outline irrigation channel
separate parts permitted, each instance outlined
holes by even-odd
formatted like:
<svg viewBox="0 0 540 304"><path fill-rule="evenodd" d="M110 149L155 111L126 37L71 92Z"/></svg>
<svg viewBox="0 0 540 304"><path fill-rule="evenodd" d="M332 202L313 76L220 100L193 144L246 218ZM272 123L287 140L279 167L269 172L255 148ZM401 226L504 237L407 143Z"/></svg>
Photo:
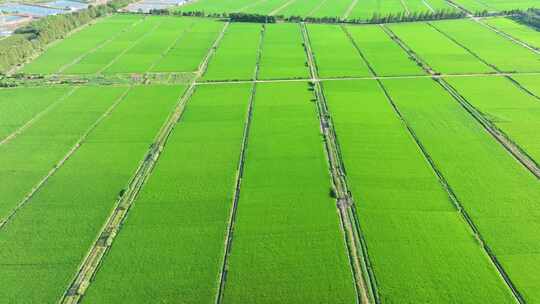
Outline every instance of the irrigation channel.
<svg viewBox="0 0 540 304"><path fill-rule="evenodd" d="M339 212L340 220L343 231L354 280L359 303L379 303L378 295L375 278L372 271L366 244L354 209L354 201L348 186L345 173L344 166L332 121L327 108L326 99L319 80L318 79L318 70L314 58L307 29L303 22L301 25L302 32L302 36L316 97L318 114L320 122L321 131L323 132L325 144L325 149L329 165L334 191L336 195L336 204Z"/></svg>
<svg viewBox="0 0 540 304"><path fill-rule="evenodd" d="M128 214L129 210L136 198L140 190L150 175L168 139L174 128L181 118L186 104L196 87L196 80L203 75L209 61L223 37L229 23L227 22L224 26L198 68L196 76L192 81L187 89L180 98L173 112L162 127L156 136L155 140L130 181L124 193L117 201L116 207L106 222L99 235L78 269L77 273L64 293L60 301L62 303L79 303L95 274L98 270L105 255L110 249L115 237L119 231Z"/></svg>

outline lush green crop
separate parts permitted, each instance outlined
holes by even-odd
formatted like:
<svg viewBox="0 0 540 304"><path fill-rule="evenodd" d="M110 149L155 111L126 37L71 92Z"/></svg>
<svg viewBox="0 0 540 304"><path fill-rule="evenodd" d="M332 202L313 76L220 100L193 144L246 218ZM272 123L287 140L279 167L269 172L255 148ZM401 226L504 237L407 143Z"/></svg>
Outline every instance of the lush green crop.
<svg viewBox="0 0 540 304"><path fill-rule="evenodd" d="M534 7L538 7L538 2L534 0L511 0L513 1L505 0L484 0L480 1L474 0L455 0L455 4L456 3L467 9L471 11L498 11L503 10L522 9L526 9Z"/></svg>
<svg viewBox="0 0 540 304"><path fill-rule="evenodd" d="M150 178L137 199L110 252L84 299L86 303L143 303L158 302L214 303L219 283L219 274L221 270L225 237L233 195L236 170L241 149L243 131L251 85L219 85L215 86L200 86L189 102L181 121L172 134L160 159Z"/></svg>
<svg viewBox="0 0 540 304"><path fill-rule="evenodd" d="M302 40L300 28L298 24L272 24L266 25L266 30L264 36L262 54L260 65L260 79L266 79L291 78L307 78L309 77L305 52L302 44Z"/></svg>
<svg viewBox="0 0 540 304"><path fill-rule="evenodd" d="M462 44L490 64L494 65L502 71L510 72L514 71L525 72L540 72L540 55L500 35L494 31L472 20L466 20L457 20L433 22L433 25Z"/></svg>
<svg viewBox="0 0 540 304"><path fill-rule="evenodd" d="M472 73L485 73L494 72L494 70L480 61L463 48L453 42L435 29L424 23L403 23L401 24L389 25L389 28L415 52L420 58L424 60L435 70L442 73L457 73L461 74Z"/></svg>
<svg viewBox="0 0 540 304"><path fill-rule="evenodd" d="M420 75L425 74L421 67L416 64L416 62L409 58L407 53L396 44L379 26L370 25L368 26L349 26L347 29L373 69L377 75L385 76L408 75Z"/></svg>
<svg viewBox="0 0 540 304"><path fill-rule="evenodd" d="M0 146L0 175L3 181L0 185L0 191L2 197L0 207L0 219L4 219L47 174L68 152L90 127L119 97L127 88L115 87L83 87L78 89L71 95L60 101L31 125L28 129L9 142ZM14 90L27 90L36 96L49 94L55 91L54 95L65 93L67 88L13 89Z"/></svg>
<svg viewBox="0 0 540 304"><path fill-rule="evenodd" d="M392 14L397 14L405 11L406 10L404 6L405 2L400 0L369 0L365 1L359 1L351 13L350 18L369 19L375 14L385 15ZM423 11L427 10L427 6L424 6Z"/></svg>
<svg viewBox="0 0 540 304"><path fill-rule="evenodd" d="M384 80L385 84L404 116L410 123L415 132L457 196L499 261L505 269L512 281L527 301L534 302L540 300L540 292L535 283L540 280L540 274L534 270L540 263L540 245L538 233L540 212L537 207L540 190L537 178L508 153L503 146L487 133L477 121L431 79L402 79L400 80Z"/></svg>
<svg viewBox="0 0 540 304"><path fill-rule="evenodd" d="M102 19L93 24L88 26L53 45L49 48L39 57L24 67L23 72L30 73L56 73L61 72L61 69L74 63L82 56L90 52L104 44L107 40L111 39L132 27L136 23L140 21L140 17L132 15L118 15Z"/></svg>
<svg viewBox="0 0 540 304"><path fill-rule="evenodd" d="M289 5L278 13L281 15L288 16L311 16L314 11L315 11L322 5L327 1L324 0L296 0Z"/></svg>
<svg viewBox="0 0 540 304"><path fill-rule="evenodd" d="M172 87L134 87L125 99L107 119L100 124L79 149L29 202L18 212L17 216L0 230L0 271L2 275L0 279L0 298L8 302L20 302L23 296L26 303L52 303L57 301L62 295L111 211L119 193L127 184L138 164L143 158L158 131L175 104L182 88ZM54 125L69 132L69 126L59 119Z"/></svg>
<svg viewBox="0 0 540 304"><path fill-rule="evenodd" d="M370 258L373 263L379 291L383 303L478 303L485 302L502 303L511 301L511 296L487 256L474 238L471 231L456 210L421 151L375 81L362 80L358 81L336 81L324 82L325 92L340 144L349 183L357 208L358 216L366 239Z"/></svg>
<svg viewBox="0 0 540 304"><path fill-rule="evenodd" d="M46 88L23 88L1 89L0 92L0 141L1 141L31 120L35 117L39 117L42 112L44 113L53 106L69 92L69 88L65 87L48 87Z"/></svg>
<svg viewBox="0 0 540 304"><path fill-rule="evenodd" d="M141 39L121 53L103 73L124 73L145 72L152 68L156 62L160 61L163 57L167 55L168 51L178 44L183 43L182 39L190 29L196 21L189 18L165 17L158 17L159 25L153 28L141 36Z"/></svg>
<svg viewBox="0 0 540 304"><path fill-rule="evenodd" d="M339 219L334 200L327 194L330 184L315 105L310 100L314 98L306 83L289 82L276 84L259 84L257 88L243 181L224 297L224 303L354 303L356 296L343 237L340 232Z"/></svg>
<svg viewBox="0 0 540 304"><path fill-rule="evenodd" d="M500 18L490 18L483 20L488 24L512 36L517 39L535 47L540 48L540 36L537 30L531 27L526 26L508 18L498 17Z"/></svg>
<svg viewBox="0 0 540 304"><path fill-rule="evenodd" d="M528 94L506 78L498 77L456 77L454 78L449 78L448 82L456 88L466 99L470 103L475 107L489 120L499 129L503 131L506 135L538 163L540 163L540 125L540 103L538 99Z"/></svg>
<svg viewBox="0 0 540 304"><path fill-rule="evenodd" d="M369 76L371 75L364 61L346 34L341 27L332 25L312 24L308 26L310 41L320 77L326 78L350 76Z"/></svg>
<svg viewBox="0 0 540 304"><path fill-rule="evenodd" d="M192 12L199 11L203 11L209 13L216 13L233 12L244 11L250 7L255 5L259 2L251 0L234 0L226 1L204 0L197 1L193 1L177 8L172 10L181 11Z"/></svg>
<svg viewBox="0 0 540 304"><path fill-rule="evenodd" d="M311 12L311 16L316 17L329 17L342 18L353 1L351 0L335 0L333 1L324 1L320 3L318 7Z"/></svg>
<svg viewBox="0 0 540 304"><path fill-rule="evenodd" d="M261 34L262 27L259 25L240 23L234 23L229 26L224 37L209 64L208 69L202 79L209 80L245 80L252 79L254 75Z"/></svg>
<svg viewBox="0 0 540 304"><path fill-rule="evenodd" d="M539 78L538 75L534 75L520 74L522 75L513 75L512 78L516 80L527 90L531 92L537 96L540 96L540 76Z"/></svg>

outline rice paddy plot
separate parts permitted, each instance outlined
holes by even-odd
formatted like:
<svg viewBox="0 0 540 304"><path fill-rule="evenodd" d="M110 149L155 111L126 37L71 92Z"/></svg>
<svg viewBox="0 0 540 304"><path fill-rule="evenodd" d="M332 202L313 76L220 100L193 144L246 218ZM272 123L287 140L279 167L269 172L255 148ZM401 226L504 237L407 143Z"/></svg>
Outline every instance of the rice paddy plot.
<svg viewBox="0 0 540 304"><path fill-rule="evenodd" d="M214 19L194 19L194 22L190 29L175 43L173 47L164 54L162 58L157 61L150 70L152 72L194 72L198 69L204 58L208 53L225 25L225 23Z"/></svg>
<svg viewBox="0 0 540 304"><path fill-rule="evenodd" d="M467 10L470 12L492 11L495 11L495 8L489 5L487 0L453 0L454 3Z"/></svg>
<svg viewBox="0 0 540 304"><path fill-rule="evenodd" d="M519 75L513 75L512 78L519 82L524 88L540 98L540 75L530 75L523 74Z"/></svg>
<svg viewBox="0 0 540 304"><path fill-rule="evenodd" d="M390 94L435 163L444 176L497 259L502 265L512 281L527 302L537 302L540 298L540 292L537 287L540 280L540 273L530 270L540 265L540 235L536 232L540 230L538 202L540 191L537 178L524 167L498 142L456 101L431 79L395 79L383 81Z"/></svg>
<svg viewBox="0 0 540 304"><path fill-rule="evenodd" d="M296 0L286 7L279 12L279 15L290 16L310 16L313 11L317 9L321 5L323 5L326 0Z"/></svg>
<svg viewBox="0 0 540 304"><path fill-rule="evenodd" d="M203 77L203 80L246 80L253 79L257 58L261 36L262 27L256 24L236 23L232 23L228 28L216 51L213 56Z"/></svg>
<svg viewBox="0 0 540 304"><path fill-rule="evenodd" d="M31 121L38 118L40 114L45 112L56 104L60 100L69 93L70 89L66 87L47 87L45 88L8 88L0 90L0 141L4 140L11 134Z"/></svg>
<svg viewBox="0 0 540 304"><path fill-rule="evenodd" d="M144 18L141 22L137 23L125 32L106 43L99 48L83 56L80 60L66 68L63 72L63 74L93 74L100 73L110 65L115 59L135 45L139 39L159 25L161 19L157 18Z"/></svg>
<svg viewBox="0 0 540 304"><path fill-rule="evenodd" d="M425 1L429 7L433 8L436 11L455 11L458 9L448 4L450 3L444 0L425 0Z"/></svg>
<svg viewBox="0 0 540 304"><path fill-rule="evenodd" d="M368 252L377 282L379 295L382 303L478 303L482 302L511 303L513 297L487 256L458 212L413 138L376 82L370 80L325 81L323 84L339 142L350 188L355 199L356 209L362 230L367 243Z"/></svg>
<svg viewBox="0 0 540 304"><path fill-rule="evenodd" d="M260 79L266 79L295 78L308 78L309 76L305 52L304 50L300 28L298 24L290 23L282 24L267 24L262 47L262 54L260 64Z"/></svg>
<svg viewBox="0 0 540 304"><path fill-rule="evenodd" d="M224 13L237 12L244 11L246 7L250 7L256 3L262 1L252 0L232 0L226 1L204 0L196 0L198 1L193 1L172 9L173 11L194 12L219 13Z"/></svg>
<svg viewBox="0 0 540 304"><path fill-rule="evenodd" d="M35 60L25 66L22 70L25 73L37 74L54 73L60 73L62 68L74 63L82 56L103 45L106 41L127 31L141 20L141 16L129 15L113 15L115 16L99 19L95 24L91 24L72 34L66 38L52 45L40 56Z"/></svg>
<svg viewBox="0 0 540 304"><path fill-rule="evenodd" d="M407 12L407 7L403 5L405 0L368 0L366 1L359 1L349 16L349 18L354 19L360 19L367 20L371 18L375 15L382 15L382 16L390 14L394 15ZM428 9L424 6L426 11Z"/></svg>
<svg viewBox="0 0 540 304"><path fill-rule="evenodd" d="M423 60L427 62L435 71L445 74L491 73L496 72L492 68L485 64L466 50L455 43L436 30L425 23L403 23L387 25L395 34Z"/></svg>
<svg viewBox="0 0 540 304"><path fill-rule="evenodd" d="M256 2L242 11L242 12L249 13L254 13L264 15L272 15L279 14L279 10L287 6L291 2L295 0L267 0Z"/></svg>
<svg viewBox="0 0 540 304"><path fill-rule="evenodd" d="M445 33L473 52L482 59L495 66L499 69L506 72L540 72L540 55L518 44L488 28L472 20L466 19L461 20L443 21L433 22L432 24L441 31Z"/></svg>
<svg viewBox="0 0 540 304"><path fill-rule="evenodd" d="M461 95L499 129L504 132L510 140L515 143L540 165L540 135L537 130L540 130L540 100L537 98L528 94L506 78L496 77L462 77L446 79L450 84L459 91Z"/></svg>
<svg viewBox="0 0 540 304"><path fill-rule="evenodd" d="M494 12L509 10L520 9L525 10L529 8L539 7L538 1L533 0L455 0L453 1L459 4L466 9L472 12L479 12L483 11Z"/></svg>
<svg viewBox="0 0 540 304"><path fill-rule="evenodd" d="M131 47L114 60L111 65L102 72L106 74L125 73L146 72L172 48L178 43L182 43L182 36L191 29L190 28L196 20L189 18L165 17L160 17L160 24L141 37L136 44Z"/></svg>
<svg viewBox="0 0 540 304"><path fill-rule="evenodd" d="M309 39L320 77L324 78L343 77L349 76L354 77L369 76L370 73L366 64L346 34L341 27L332 25L314 24L307 25L309 33Z"/></svg>
<svg viewBox="0 0 540 304"><path fill-rule="evenodd" d="M328 0L324 1L324 0L311 12L310 16L315 17L327 17L342 18L347 11L349 7L350 7L354 0Z"/></svg>
<svg viewBox="0 0 540 304"><path fill-rule="evenodd" d="M513 20L512 19L499 17L500 18L492 18L484 19L483 22L487 23L487 24L496 28L518 40L540 49L540 35L539 31L531 27L524 25Z"/></svg>
<svg viewBox="0 0 540 304"><path fill-rule="evenodd" d="M155 302L215 303L223 257L225 236L234 193L235 175L241 148L243 130L251 89L250 85L207 85L198 87L189 101L179 124L171 134L152 174L133 205L124 224L84 298L82 303L144 303Z"/></svg>
<svg viewBox="0 0 540 304"><path fill-rule="evenodd" d="M132 88L126 98L89 136L85 142L78 150L31 200L18 212L16 217L0 230L0 271L2 275L0 279L0 298L8 302L18 302L22 301L30 303L53 303L60 299L113 208L120 192L126 187L138 165L144 158L149 146L172 109L183 87L145 86Z"/></svg>
<svg viewBox="0 0 540 304"><path fill-rule="evenodd" d="M425 73L421 67L416 62L410 58L407 53L388 36L380 26L370 25L366 26L347 26L346 29L350 34L364 56L377 75L384 76L417 75L424 75Z"/></svg>
<svg viewBox="0 0 540 304"><path fill-rule="evenodd" d="M1 200L0 207L0 220L7 218L25 197L48 173L73 147L90 128L127 89L120 87L81 87L59 102L23 132L10 141L0 146L0 177L2 181L0 185ZM53 91L62 92L68 88L62 87L53 87L51 88L27 89L9 89L18 91L27 90L35 94L49 94Z"/></svg>
<svg viewBox="0 0 540 304"><path fill-rule="evenodd" d="M286 82L288 83L257 84L257 92L254 102L254 108L238 210L223 303L355 303L356 297L352 274L334 200L328 194L330 183L326 160L323 150L323 139L320 133L315 104L311 101L314 97L307 84L302 82Z"/></svg>

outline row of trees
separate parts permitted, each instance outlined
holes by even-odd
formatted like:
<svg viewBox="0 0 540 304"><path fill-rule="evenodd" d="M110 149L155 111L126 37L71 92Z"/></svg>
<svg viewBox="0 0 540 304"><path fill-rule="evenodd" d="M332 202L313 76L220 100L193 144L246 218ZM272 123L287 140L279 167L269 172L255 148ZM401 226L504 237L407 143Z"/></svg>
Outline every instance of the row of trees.
<svg viewBox="0 0 540 304"><path fill-rule="evenodd" d="M206 14L200 11L172 11L160 9L150 11L151 14L162 15L192 16L222 18L228 18L233 22L274 23L278 21L294 22L329 23L353 23L358 24L375 23L403 22L448 19L464 18L466 15L463 11L447 10L417 12L413 12L408 14L404 12L392 14L375 14L369 19L344 19L337 17L310 17L277 15L273 16L248 13L218 13Z"/></svg>
<svg viewBox="0 0 540 304"><path fill-rule="evenodd" d="M514 19L519 22L521 22L531 26L539 30L540 30L540 9L536 9L532 8L515 15L514 14Z"/></svg>
<svg viewBox="0 0 540 304"><path fill-rule="evenodd" d="M90 6L86 9L80 10L75 12L64 14L48 16L29 23L29 24L15 30L11 36L0 40L0 71L5 72L14 66L23 62L29 57L41 50L48 44L58 39L62 38L71 31L82 25L86 24L94 19L111 13L128 4L132 0L113 0L106 4L95 6Z"/></svg>

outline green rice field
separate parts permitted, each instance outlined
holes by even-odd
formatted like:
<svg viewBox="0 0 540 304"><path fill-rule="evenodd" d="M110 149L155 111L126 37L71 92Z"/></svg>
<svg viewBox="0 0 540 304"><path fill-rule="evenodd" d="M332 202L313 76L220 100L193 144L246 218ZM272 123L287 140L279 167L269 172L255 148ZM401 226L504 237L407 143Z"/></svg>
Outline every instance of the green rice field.
<svg viewBox="0 0 540 304"><path fill-rule="evenodd" d="M141 303L250 304L341 303L345 304L472 303L540 304L540 31L513 9L535 7L536 0L253 0L196 0L161 11L133 13L122 11L95 18L0 74L0 303L78 304ZM278 22L269 22L252 14L277 16ZM243 12L246 23L224 13ZM451 20L440 17L459 12ZM391 15L400 19L376 19Z"/></svg>

